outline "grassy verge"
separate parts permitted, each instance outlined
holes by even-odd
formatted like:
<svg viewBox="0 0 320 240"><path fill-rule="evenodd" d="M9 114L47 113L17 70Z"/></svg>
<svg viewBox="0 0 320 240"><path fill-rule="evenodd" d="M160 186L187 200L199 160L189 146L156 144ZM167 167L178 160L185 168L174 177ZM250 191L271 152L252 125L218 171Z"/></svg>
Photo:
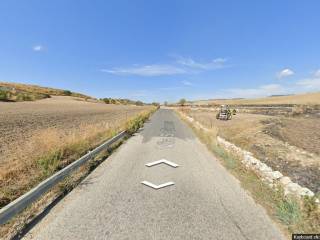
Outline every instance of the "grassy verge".
<svg viewBox="0 0 320 240"><path fill-rule="evenodd" d="M44 145L38 145L44 149L40 155L33 159L18 166L13 165L12 169L1 176L0 189L0 200L1 208L35 186L40 182L80 157L90 150L96 147L106 140L114 136L121 131L126 130L130 135L137 131L155 110L155 108L149 111L146 111L112 128L108 127L99 131L93 131L93 129L87 129L88 132L94 132L81 138L75 137L69 139L61 145L57 145L55 141L61 141L61 139L56 137L52 132L49 136L47 131L45 137L52 140ZM73 188L98 165L111 154L112 150L116 148L121 143L118 143L91 160L77 171L53 189L41 199L31 206L21 214L8 223L0 227L0 239L8 239L18 232L46 205L59 196L67 193ZM40 140L45 141L44 137L40 137Z"/></svg>
<svg viewBox="0 0 320 240"><path fill-rule="evenodd" d="M270 217L276 221L287 236L291 238L292 233L320 233L320 209L316 204L312 198L306 198L301 200L291 196L285 196L280 186L276 190L269 187L267 183L263 182L254 172L245 168L237 157L227 152L217 144L216 139L218 132L218 130L214 128L211 132L204 131L196 127L188 121L186 121L191 127L200 139L207 147L220 161L224 167L233 174L236 178L240 180L242 187L248 191L257 203L261 204L267 211ZM182 115L180 116L185 120Z"/></svg>

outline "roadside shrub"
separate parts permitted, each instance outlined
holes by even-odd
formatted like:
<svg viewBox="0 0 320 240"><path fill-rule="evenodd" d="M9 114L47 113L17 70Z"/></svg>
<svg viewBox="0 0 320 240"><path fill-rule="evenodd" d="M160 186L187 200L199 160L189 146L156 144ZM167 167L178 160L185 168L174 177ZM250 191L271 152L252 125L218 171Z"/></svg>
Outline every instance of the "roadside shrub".
<svg viewBox="0 0 320 240"><path fill-rule="evenodd" d="M103 98L105 99L101 99L107 104L110 104L111 103L111 99L109 98Z"/></svg>
<svg viewBox="0 0 320 240"><path fill-rule="evenodd" d="M160 103L156 102L152 102L152 105L157 107L160 106Z"/></svg>
<svg viewBox="0 0 320 240"><path fill-rule="evenodd" d="M69 90L64 90L63 93L63 95L67 96L71 96L72 94L73 93Z"/></svg>
<svg viewBox="0 0 320 240"><path fill-rule="evenodd" d="M16 101L31 101L35 100L35 97L33 95L26 93L18 93L16 97Z"/></svg>
<svg viewBox="0 0 320 240"><path fill-rule="evenodd" d="M213 152L215 153L224 161L226 168L231 170L237 168L238 166L238 162L233 156L229 154L223 149L218 145L213 145L212 148Z"/></svg>
<svg viewBox="0 0 320 240"><path fill-rule="evenodd" d="M308 233L317 231L319 230L320 222L320 208L316 202L315 201L316 198L320 199L320 195L319 193L315 196L311 198L307 197L306 196L303 200L303 220L299 223L300 227L300 232ZM308 219L308 221L303 221L304 219Z"/></svg>
<svg viewBox="0 0 320 240"><path fill-rule="evenodd" d="M63 157L63 151L59 150L52 152L39 158L37 163L41 170L43 175L45 176L49 176L51 175L58 169L60 161Z"/></svg>
<svg viewBox="0 0 320 240"><path fill-rule="evenodd" d="M127 132L128 134L132 134L134 133L141 128L144 124L144 123L156 109L156 107L154 110L150 112L144 113L133 119L127 122L126 127Z"/></svg>
<svg viewBox="0 0 320 240"><path fill-rule="evenodd" d="M42 94L42 98L51 98L51 95L47 94Z"/></svg>
<svg viewBox="0 0 320 240"><path fill-rule="evenodd" d="M291 225L297 223L301 220L301 212L300 207L297 201L293 199L289 198L288 199L284 199L278 203L277 210L276 215L277 213L277 216L281 221L287 225Z"/></svg>
<svg viewBox="0 0 320 240"><path fill-rule="evenodd" d="M5 101L9 100L9 96L7 95L9 95L7 91L1 90L0 91L0 101Z"/></svg>
<svg viewBox="0 0 320 240"><path fill-rule="evenodd" d="M141 101L137 101L136 100L135 105L139 106L143 106L143 102Z"/></svg>
<svg viewBox="0 0 320 240"><path fill-rule="evenodd" d="M135 132L140 128L143 126L144 118L143 116L140 116L132 120L127 123L127 131L129 134L133 134Z"/></svg>

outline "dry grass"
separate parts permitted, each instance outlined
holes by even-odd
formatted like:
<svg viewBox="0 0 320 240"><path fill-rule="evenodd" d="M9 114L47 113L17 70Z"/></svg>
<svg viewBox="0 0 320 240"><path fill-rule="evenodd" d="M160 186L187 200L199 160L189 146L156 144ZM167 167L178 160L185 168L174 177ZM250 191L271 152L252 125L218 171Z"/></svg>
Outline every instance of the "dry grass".
<svg viewBox="0 0 320 240"><path fill-rule="evenodd" d="M205 110L199 110L185 109L184 112L208 128L217 128L218 134L222 137L242 148L253 153L259 159L274 169L279 171L301 185L309 188L316 193L320 191L320 160L319 149L320 131L316 131L320 128L320 123L319 118L298 118L239 113L230 121L224 121L215 119L215 112Z"/></svg>
<svg viewBox="0 0 320 240"><path fill-rule="evenodd" d="M224 104L233 105L271 105L292 104L296 104L301 105L299 104L308 105L319 105L320 103L320 92L316 92L318 93L310 93L288 96L282 96L272 97L253 99L237 99L215 100L210 100L194 101L193 103L197 105L205 105L209 104L218 105Z"/></svg>
<svg viewBox="0 0 320 240"><path fill-rule="evenodd" d="M142 126L145 121L156 108L150 108L128 119L124 119L120 121L115 125L105 124L81 125L81 133L76 131L71 133L51 128L41 132L33 137L30 143L30 152L27 153L29 156L28 160L23 162L16 162L16 165L12 165L12 169L7 172L7 186L1 185L1 191L5 190L6 194L10 197L15 198L36 184L40 181L71 162L108 138L112 137L116 133L125 129L130 133L132 133ZM122 143L114 143L112 147L104 151L88 162L78 170L43 196L37 201L5 225L0 227L0 231L1 239L12 239L13 236L18 236L25 226L29 223L56 199L66 194L70 191L77 185L94 169L111 154L114 149Z"/></svg>
<svg viewBox="0 0 320 240"><path fill-rule="evenodd" d="M145 117L151 111L146 111L127 119L123 118L115 123L83 124L79 127L80 131L75 130L71 131L67 131L63 129L49 128L36 132L28 141L28 143L25 147L16 149L15 154L11 161L7 162L6 165L0 168L0 207L4 206L31 188L37 183L68 164L105 140L111 137L116 133L129 127L136 126L136 121L143 121Z"/></svg>
<svg viewBox="0 0 320 240"><path fill-rule="evenodd" d="M275 190L271 188L264 182L252 171L245 168L237 157L227 152L217 144L216 140L217 132L216 128L213 125L213 132L204 131L187 121L194 131L199 137L202 142L214 153L225 167L236 177L240 180L240 182L244 189L248 190L251 195L257 203L261 204L267 211L270 217L276 221L287 237L291 239L291 233L315 233L320 231L320 208L315 204L314 199L307 198L300 200L293 197L285 196L280 186ZM184 110L184 113L188 112L190 110Z"/></svg>
<svg viewBox="0 0 320 240"><path fill-rule="evenodd" d="M51 128L57 129L60 132L70 135L74 132L80 134L86 134L87 130L87 126L91 126L96 127L100 126L104 127L104 124L109 124L110 127L116 126L119 121L124 121L136 115L145 110L153 108L149 106L141 106L143 107L124 105L109 105L102 103L96 103L81 101L75 101L73 97L55 96L51 98L33 102L20 102L10 103L0 102L0 143L0 168L5 167L16 158L18 148L21 152L28 151L29 140Z"/></svg>
<svg viewBox="0 0 320 240"><path fill-rule="evenodd" d="M63 96L71 96L78 97L86 99L91 99L92 97L83 94L67 91L69 90L64 90L52 88L44 87L39 86L35 85L24 84L16 83L0 82L0 86L4 87L13 88L19 93L23 93L28 98L26 99L34 100L39 99L46 98L46 95ZM24 102L24 99L19 100Z"/></svg>
<svg viewBox="0 0 320 240"><path fill-rule="evenodd" d="M319 141L320 141L320 118L296 118L278 117L274 117L262 122L265 126L267 133L273 137L298 147L308 152L320 155Z"/></svg>

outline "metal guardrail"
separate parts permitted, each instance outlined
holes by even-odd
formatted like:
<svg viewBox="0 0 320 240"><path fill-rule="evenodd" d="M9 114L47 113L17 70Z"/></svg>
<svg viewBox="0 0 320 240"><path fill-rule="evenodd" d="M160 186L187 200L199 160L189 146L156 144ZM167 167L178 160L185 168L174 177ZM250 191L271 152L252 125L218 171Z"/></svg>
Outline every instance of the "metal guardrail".
<svg viewBox="0 0 320 240"><path fill-rule="evenodd" d="M67 166L53 175L42 182L28 192L21 196L4 207L0 211L0 225L4 224L24 209L39 198L45 193L68 175L86 162L94 157L103 150L119 140L124 138L128 134L124 131L118 134L105 142L93 150L89 152L77 160Z"/></svg>

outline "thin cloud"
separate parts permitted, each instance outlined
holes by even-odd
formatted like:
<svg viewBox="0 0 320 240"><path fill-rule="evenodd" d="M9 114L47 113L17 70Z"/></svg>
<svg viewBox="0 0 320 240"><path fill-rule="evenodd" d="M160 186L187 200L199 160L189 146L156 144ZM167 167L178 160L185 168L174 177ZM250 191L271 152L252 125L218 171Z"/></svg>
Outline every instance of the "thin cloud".
<svg viewBox="0 0 320 240"><path fill-rule="evenodd" d="M191 68L198 69L207 70L220 69L226 67L226 65L227 59L223 58L217 58L212 60L208 62L198 62L191 58L178 57L177 59L177 63L184 66Z"/></svg>
<svg viewBox="0 0 320 240"><path fill-rule="evenodd" d="M168 64L160 64L148 65L136 66L136 65L129 67L119 67L108 69L102 69L99 71L112 74L119 75L128 75L149 76L159 76L168 75L187 74L191 74L205 71L210 70L219 69L227 67L226 62L228 61L223 58L216 58L211 61L207 62L197 62L191 58L175 57L176 61L172 63Z"/></svg>
<svg viewBox="0 0 320 240"><path fill-rule="evenodd" d="M314 77L320 78L320 69L319 69L314 72Z"/></svg>
<svg viewBox="0 0 320 240"><path fill-rule="evenodd" d="M259 86L255 88L237 88L225 89L215 94L216 98L253 98L264 97L274 95L280 95L300 93L309 92L320 91L320 69L313 73L310 77L288 84L270 84Z"/></svg>
<svg viewBox="0 0 320 240"><path fill-rule="evenodd" d="M295 74L294 71L288 68L284 69L277 73L277 77L280 79L281 79L291 76Z"/></svg>
<svg viewBox="0 0 320 240"><path fill-rule="evenodd" d="M316 90L314 91L320 90L320 69L315 72L314 73L312 77L304 79L297 82L297 85L304 88L308 90Z"/></svg>
<svg viewBox="0 0 320 240"><path fill-rule="evenodd" d="M173 86L171 87L162 87L157 89L157 90L164 91L174 91L179 90L184 88L180 86Z"/></svg>
<svg viewBox="0 0 320 240"><path fill-rule="evenodd" d="M44 50L44 46L40 45L37 45L33 46L32 50L33 48L33 51L39 52Z"/></svg>
<svg viewBox="0 0 320 240"><path fill-rule="evenodd" d="M286 94L288 93L286 88L279 84L269 84L267 85L263 85L256 88L239 88L227 89L223 90L221 94L218 94L223 97L242 98L254 98L268 96L273 95Z"/></svg>
<svg viewBox="0 0 320 240"><path fill-rule="evenodd" d="M311 79L305 79L298 82L297 85L299 85L305 88L305 89L312 90L320 90L320 78L315 78Z"/></svg>
<svg viewBox="0 0 320 240"><path fill-rule="evenodd" d="M182 81L181 83L186 86L192 86L193 84L191 82L187 81Z"/></svg>
<svg viewBox="0 0 320 240"><path fill-rule="evenodd" d="M186 72L184 69L175 66L167 65L146 65L144 66L124 68L102 69L101 71L117 75L129 75L148 76L154 76L171 75L182 74Z"/></svg>

